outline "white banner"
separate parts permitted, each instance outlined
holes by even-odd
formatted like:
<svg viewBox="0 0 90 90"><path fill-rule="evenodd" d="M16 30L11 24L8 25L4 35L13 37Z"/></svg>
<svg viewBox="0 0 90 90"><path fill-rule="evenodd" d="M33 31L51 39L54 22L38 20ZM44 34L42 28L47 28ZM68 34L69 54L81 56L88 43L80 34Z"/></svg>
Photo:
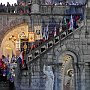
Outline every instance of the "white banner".
<svg viewBox="0 0 90 90"><path fill-rule="evenodd" d="M42 39L42 29L41 25L36 25L38 26L34 26L35 36L35 40L39 40Z"/></svg>

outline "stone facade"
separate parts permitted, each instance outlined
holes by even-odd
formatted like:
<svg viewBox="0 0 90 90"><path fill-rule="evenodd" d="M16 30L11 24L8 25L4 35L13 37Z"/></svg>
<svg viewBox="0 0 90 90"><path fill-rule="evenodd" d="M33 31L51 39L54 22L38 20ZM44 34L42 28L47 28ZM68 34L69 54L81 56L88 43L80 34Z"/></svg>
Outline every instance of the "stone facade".
<svg viewBox="0 0 90 90"><path fill-rule="evenodd" d="M73 67L74 65L75 73L74 71L75 76L74 81L75 79L75 90L89 90L90 88L90 54L90 33L89 29L90 21L89 14L88 16L87 14L88 18L87 20L85 16L85 18L83 27L79 29L78 30L73 32L70 36L63 40L62 39L62 43L59 39L59 43L52 47L51 50L49 47L48 51L43 54L40 54L40 57L35 59L33 62L30 63L29 64L27 60L28 67L30 69L21 72L17 70L16 69L16 73L15 84L17 89L15 90L19 90L20 87L20 90L44 90L45 88L45 80L43 72L43 66L44 64L51 65L53 68L54 73L55 77L54 90L61 90L63 89L59 87L62 87L62 70L63 56L68 54L72 56L73 56L74 60ZM22 18L28 22L30 23L31 22L30 20L30 16L18 15L2 15L1 13L0 18L0 23L1 21L0 30L0 41L2 41L4 33L6 32L10 32L8 31L13 29L7 29L13 27L18 25L17 22L20 22L16 20L18 19L23 20ZM37 18L36 15L32 15L31 17L36 18ZM17 71L20 72L21 76L17 74ZM47 10L50 11L51 11L51 8ZM32 24L30 24L30 27L32 27ZM5 30L3 26L7 26L5 28ZM18 23L21 24L22 22ZM58 12L57 16L59 14ZM37 17L39 15L38 13ZM29 57L29 55L26 56ZM11 23L13 22L14 24ZM47 47L46 43L45 44ZM46 16L45 18L47 18ZM30 59L26 59L28 60Z"/></svg>
<svg viewBox="0 0 90 90"><path fill-rule="evenodd" d="M31 83L30 87L33 83L32 90L34 90L34 88L33 88L35 83L32 82L32 80L33 80L37 80L38 78L38 77L35 79L33 78L33 74L32 73L34 73L34 75L38 76L38 75L34 72L38 71L38 73L42 72L41 73L41 75L39 73L39 77L40 76L43 76L42 69L44 64L50 65L53 66L54 70L55 80L54 86L54 90L58 90L61 86L62 77L62 73L60 68L62 68L62 62L63 62L62 60L63 56L68 54L74 57L74 63L73 63L75 71L74 74L75 72L75 90L89 90L90 86L89 82L90 82L89 72L90 66L89 68L90 62L89 58L90 58L89 41L90 41L89 39L89 35L86 35L85 32L86 28L83 24L83 27L80 29L76 31L69 37L67 39L62 41L61 44L55 45L57 46L53 48L46 53L38 59L37 59L30 64L29 69L31 72L31 75L29 74L31 76ZM41 84L44 84L45 86L45 81L43 77L41 80L42 83L39 82L41 81L37 81ZM44 90L44 86L39 85L41 86L38 87L37 85L37 90L39 89ZM90 21L88 19L88 25L89 24ZM37 69L34 68L36 67ZM87 24L87 28L88 26ZM37 65L36 63L37 61ZM62 90L61 88L60 90ZM32 71L33 70L35 71Z"/></svg>

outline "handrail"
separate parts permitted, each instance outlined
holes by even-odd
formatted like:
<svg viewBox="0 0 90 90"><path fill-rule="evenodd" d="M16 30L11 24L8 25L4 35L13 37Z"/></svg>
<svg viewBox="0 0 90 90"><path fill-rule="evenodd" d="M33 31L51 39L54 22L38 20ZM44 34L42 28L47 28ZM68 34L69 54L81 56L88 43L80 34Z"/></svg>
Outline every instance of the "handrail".
<svg viewBox="0 0 90 90"><path fill-rule="evenodd" d="M87 5L85 4L75 4L77 5L69 4L62 5L58 4L42 4L39 6L58 6L63 7L70 6L74 6L81 7Z"/></svg>
<svg viewBox="0 0 90 90"><path fill-rule="evenodd" d="M27 64L31 63L36 59L40 57L42 56L40 55L42 55L46 52L50 50L50 49L54 47L58 44L62 42L64 40L69 36L76 32L78 30L82 28L83 26L83 24L81 24L81 26L75 30L71 31L73 32L67 33L67 31L66 30L61 32L55 37L54 37L47 41L42 44L33 50L28 54L27 55L27 62L26 60ZM66 34L62 39L62 37L64 33ZM51 46L48 45L52 44L51 45ZM42 50L44 51L41 51ZM37 52L36 53L36 51L37 51Z"/></svg>

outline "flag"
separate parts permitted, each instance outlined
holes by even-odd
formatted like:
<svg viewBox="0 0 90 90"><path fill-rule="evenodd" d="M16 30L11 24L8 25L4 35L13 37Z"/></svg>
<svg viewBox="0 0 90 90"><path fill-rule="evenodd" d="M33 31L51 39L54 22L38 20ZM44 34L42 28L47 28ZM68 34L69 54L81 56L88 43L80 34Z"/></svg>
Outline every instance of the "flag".
<svg viewBox="0 0 90 90"><path fill-rule="evenodd" d="M63 19L62 30L66 30L67 28L67 24L65 16Z"/></svg>
<svg viewBox="0 0 90 90"><path fill-rule="evenodd" d="M48 25L47 26L45 32L45 37L47 41L49 37Z"/></svg>
<svg viewBox="0 0 90 90"><path fill-rule="evenodd" d="M64 19L63 24L66 25L67 24L65 16Z"/></svg>
<svg viewBox="0 0 90 90"><path fill-rule="evenodd" d="M42 35L43 39L45 39L46 41L45 30L47 28L43 27L42 30L43 28Z"/></svg>
<svg viewBox="0 0 90 90"><path fill-rule="evenodd" d="M77 27L76 16L74 16L73 23L73 28L76 29Z"/></svg>
<svg viewBox="0 0 90 90"><path fill-rule="evenodd" d="M45 36L45 22L43 18L42 19L42 39L45 39L46 41Z"/></svg>
<svg viewBox="0 0 90 90"><path fill-rule="evenodd" d="M70 20L70 25L69 30L73 30L73 19L72 14Z"/></svg>
<svg viewBox="0 0 90 90"><path fill-rule="evenodd" d="M55 26L54 33L54 38L57 34L56 32L56 28Z"/></svg>
<svg viewBox="0 0 90 90"><path fill-rule="evenodd" d="M35 45L33 41L31 44L31 50L37 47Z"/></svg>
<svg viewBox="0 0 90 90"><path fill-rule="evenodd" d="M60 26L59 31L60 33L62 30L62 20L60 20L59 25Z"/></svg>

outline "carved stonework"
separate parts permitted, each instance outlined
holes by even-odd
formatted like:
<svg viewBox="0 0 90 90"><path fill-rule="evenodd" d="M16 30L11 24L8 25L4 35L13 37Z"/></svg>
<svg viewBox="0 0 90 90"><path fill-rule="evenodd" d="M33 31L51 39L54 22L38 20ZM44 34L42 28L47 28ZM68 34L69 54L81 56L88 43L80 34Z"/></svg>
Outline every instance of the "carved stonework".
<svg viewBox="0 0 90 90"><path fill-rule="evenodd" d="M62 90L74 90L74 74L73 61L73 57L70 55L66 54L63 58L63 63L62 67L63 65L62 70Z"/></svg>

